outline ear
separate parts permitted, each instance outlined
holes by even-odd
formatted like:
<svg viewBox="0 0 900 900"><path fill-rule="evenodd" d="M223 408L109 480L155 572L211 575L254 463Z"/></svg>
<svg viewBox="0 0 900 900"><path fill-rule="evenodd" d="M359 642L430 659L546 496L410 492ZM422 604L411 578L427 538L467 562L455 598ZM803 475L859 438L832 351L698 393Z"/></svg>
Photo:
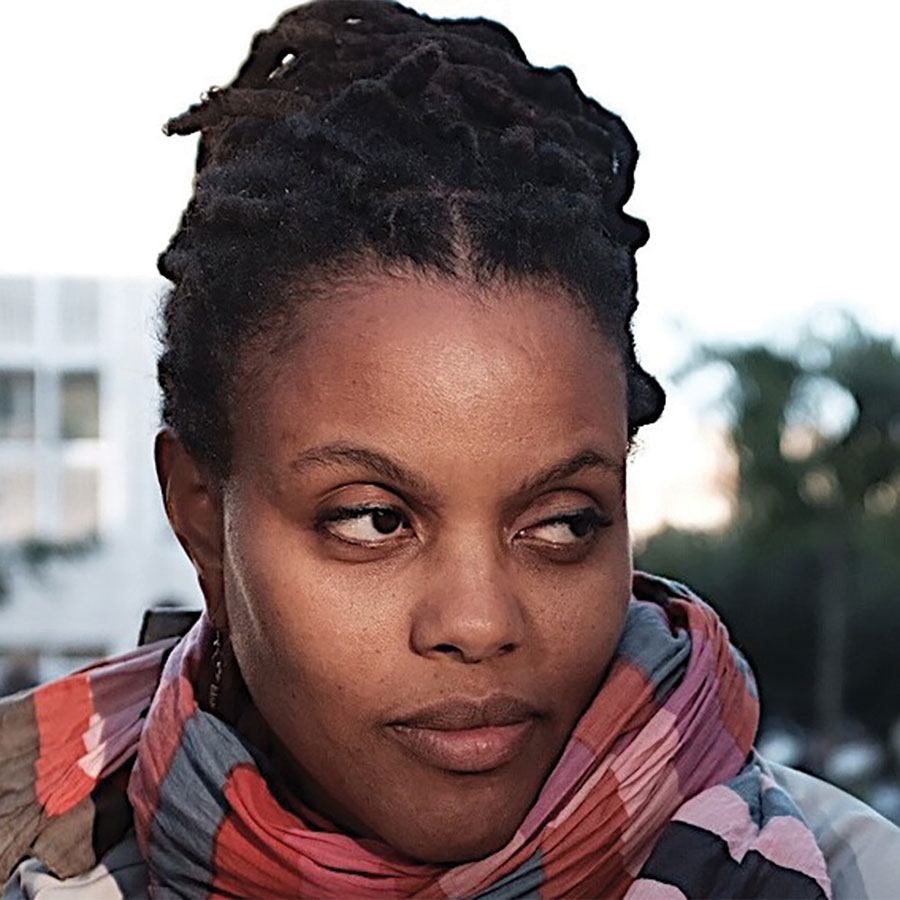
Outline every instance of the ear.
<svg viewBox="0 0 900 900"><path fill-rule="evenodd" d="M227 617L224 600L223 557L223 518L220 492L210 474L193 459L170 428L164 428L158 432L155 442L155 459L157 475L168 519L174 532L195 568L200 586L205 598L208 616L216 628L227 628Z"/></svg>

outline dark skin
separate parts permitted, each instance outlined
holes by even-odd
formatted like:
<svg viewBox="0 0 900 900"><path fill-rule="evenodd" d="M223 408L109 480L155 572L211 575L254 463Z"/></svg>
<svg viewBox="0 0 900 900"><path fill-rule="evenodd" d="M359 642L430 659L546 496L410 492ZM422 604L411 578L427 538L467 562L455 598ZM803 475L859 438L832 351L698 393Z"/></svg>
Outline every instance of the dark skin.
<svg viewBox="0 0 900 900"><path fill-rule="evenodd" d="M280 744L303 801L351 833L378 837L408 856L437 863L482 858L510 841L601 682L622 630L631 584L631 554L625 508L626 388L620 357L581 307L554 285L496 283L484 286L411 275L377 275L349 282L327 300L312 300L298 308L295 339L273 357L258 349L246 362L256 373L233 410L234 450L230 477L218 487L168 430L157 436L157 467L170 521L199 574L212 622L226 630L253 701ZM486 771L465 772L424 760L397 739L396 726L422 708L451 699L482 701L500 694L517 698L532 709L525 737L511 759Z"/></svg>

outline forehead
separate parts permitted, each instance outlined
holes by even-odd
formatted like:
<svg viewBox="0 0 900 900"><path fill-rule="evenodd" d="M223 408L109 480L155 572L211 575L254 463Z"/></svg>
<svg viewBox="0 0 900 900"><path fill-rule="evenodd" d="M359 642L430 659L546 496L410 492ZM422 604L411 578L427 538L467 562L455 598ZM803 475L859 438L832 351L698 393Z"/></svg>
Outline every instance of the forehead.
<svg viewBox="0 0 900 900"><path fill-rule="evenodd" d="M252 366L257 374L246 382L233 417L236 467L245 462L278 472L304 447L335 440L366 444L439 463L444 456L475 461L515 453L527 457L537 450L603 441L611 455L624 454L627 438L624 371L615 346L596 329L590 315L561 290L536 286L502 284L471 286L436 279L382 276L345 284L331 294L298 305L294 327L286 329L277 349Z"/></svg>

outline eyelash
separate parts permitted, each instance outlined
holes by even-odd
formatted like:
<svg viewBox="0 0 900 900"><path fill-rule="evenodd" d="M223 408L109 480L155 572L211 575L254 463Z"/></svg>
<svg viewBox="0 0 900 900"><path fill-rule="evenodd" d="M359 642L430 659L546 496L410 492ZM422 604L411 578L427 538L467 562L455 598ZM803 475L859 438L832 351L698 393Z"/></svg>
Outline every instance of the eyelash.
<svg viewBox="0 0 900 900"><path fill-rule="evenodd" d="M339 535L328 527L330 523L358 520L377 512L395 513L400 519L402 525L409 525L409 519L399 507L384 505L361 505L350 507L341 507L330 511L321 518L317 524L318 529L329 537L354 546L371 547L388 543L388 540L368 542L350 540ZM611 525L613 521L590 506L538 522L523 531L560 524L572 525L580 520L586 522L589 531L583 536L575 535L575 540L569 544L544 542L555 549L584 546L592 541L600 530Z"/></svg>

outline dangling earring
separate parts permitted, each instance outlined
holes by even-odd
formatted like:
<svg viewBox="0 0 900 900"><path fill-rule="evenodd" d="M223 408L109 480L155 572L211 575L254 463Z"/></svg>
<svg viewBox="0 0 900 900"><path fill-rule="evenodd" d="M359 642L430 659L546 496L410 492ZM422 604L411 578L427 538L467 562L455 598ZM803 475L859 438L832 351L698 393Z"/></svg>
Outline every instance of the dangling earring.
<svg viewBox="0 0 900 900"><path fill-rule="evenodd" d="M223 643L222 630L216 627L213 639L212 664L213 662L213 677L210 685L208 698L210 710L216 712L221 689L224 665L223 660Z"/></svg>

